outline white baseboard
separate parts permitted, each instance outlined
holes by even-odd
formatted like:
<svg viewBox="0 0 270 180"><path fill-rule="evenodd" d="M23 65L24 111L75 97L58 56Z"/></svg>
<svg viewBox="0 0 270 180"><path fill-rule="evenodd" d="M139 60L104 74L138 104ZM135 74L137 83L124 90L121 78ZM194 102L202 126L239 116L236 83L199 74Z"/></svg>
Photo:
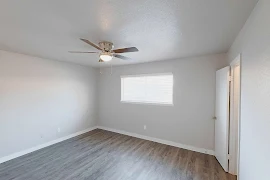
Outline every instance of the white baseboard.
<svg viewBox="0 0 270 180"><path fill-rule="evenodd" d="M52 145L63 141L74 137L85 133L91 131L98 128L97 127L96 125L95 127L93 127L77 132L64 137L59 138L55 140L42 144L19 152L14 153L10 155L0 158L0 164L2 163L10 160L24 155L38 150Z"/></svg>
<svg viewBox="0 0 270 180"><path fill-rule="evenodd" d="M138 138L155 142L163 144L172 146L177 147L184 149L189 150L206 154L213 155L214 155L214 151L212 150L205 149L203 148L199 148L188 145L186 145L170 141L166 140L164 140L147 136L134 133L132 133L121 130L114 129L101 126L97 126L98 129L101 129L113 132Z"/></svg>
<svg viewBox="0 0 270 180"><path fill-rule="evenodd" d="M101 129L126 135L138 138L155 142L163 144L181 148L193 151L211 155L214 155L214 151L212 150L208 150L203 148L199 148L174 142L151 137L134 133L127 132L122 130L118 130L101 126L96 126L72 134L43 144L39 145L35 147L18 152L12 154L4 157L0 158L0 164L2 163L10 160L24 155L38 150L52 145L63 141L74 137L85 133L91 131L95 129Z"/></svg>

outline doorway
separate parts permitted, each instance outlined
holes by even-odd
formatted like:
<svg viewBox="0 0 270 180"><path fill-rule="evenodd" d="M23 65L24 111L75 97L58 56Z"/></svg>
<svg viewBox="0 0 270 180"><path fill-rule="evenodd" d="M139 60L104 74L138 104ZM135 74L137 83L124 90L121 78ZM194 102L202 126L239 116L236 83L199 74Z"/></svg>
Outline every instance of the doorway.
<svg viewBox="0 0 270 180"><path fill-rule="evenodd" d="M239 154L240 144L239 146L240 138L240 102L241 73L241 56L239 55L230 65L221 69L216 72L216 110L214 120L215 118L215 156L218 161L225 171L229 173L234 175L238 175L239 158Z"/></svg>

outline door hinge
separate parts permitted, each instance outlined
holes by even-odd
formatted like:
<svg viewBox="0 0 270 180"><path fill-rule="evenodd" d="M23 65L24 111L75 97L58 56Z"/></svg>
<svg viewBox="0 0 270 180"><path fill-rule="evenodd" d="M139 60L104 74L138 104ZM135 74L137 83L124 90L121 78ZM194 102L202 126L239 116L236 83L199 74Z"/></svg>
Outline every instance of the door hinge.
<svg viewBox="0 0 270 180"><path fill-rule="evenodd" d="M230 154L227 154L227 158L229 161L231 157Z"/></svg>
<svg viewBox="0 0 270 180"><path fill-rule="evenodd" d="M228 79L230 83L232 80L233 82L233 77L231 76L230 75Z"/></svg>

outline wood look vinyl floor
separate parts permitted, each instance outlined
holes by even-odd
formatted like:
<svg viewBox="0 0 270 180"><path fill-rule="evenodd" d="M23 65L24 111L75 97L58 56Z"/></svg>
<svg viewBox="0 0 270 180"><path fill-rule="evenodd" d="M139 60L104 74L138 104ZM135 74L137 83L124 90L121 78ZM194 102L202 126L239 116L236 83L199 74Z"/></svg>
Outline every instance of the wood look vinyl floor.
<svg viewBox="0 0 270 180"><path fill-rule="evenodd" d="M203 154L153 142L111 132L97 129L87 133L23 156L4 163L0 164L0 180L97 180L188 180L235 180L236 178L224 172L220 165L213 156Z"/></svg>

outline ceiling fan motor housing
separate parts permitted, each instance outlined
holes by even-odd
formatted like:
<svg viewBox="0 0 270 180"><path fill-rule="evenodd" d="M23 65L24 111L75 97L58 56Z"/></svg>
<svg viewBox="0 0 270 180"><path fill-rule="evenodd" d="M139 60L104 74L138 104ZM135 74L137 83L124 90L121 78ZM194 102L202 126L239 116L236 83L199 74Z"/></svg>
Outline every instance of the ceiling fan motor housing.
<svg viewBox="0 0 270 180"><path fill-rule="evenodd" d="M112 50L114 46L113 47L113 43L105 41L99 43L99 47L101 48L103 52L111 52L111 50Z"/></svg>

